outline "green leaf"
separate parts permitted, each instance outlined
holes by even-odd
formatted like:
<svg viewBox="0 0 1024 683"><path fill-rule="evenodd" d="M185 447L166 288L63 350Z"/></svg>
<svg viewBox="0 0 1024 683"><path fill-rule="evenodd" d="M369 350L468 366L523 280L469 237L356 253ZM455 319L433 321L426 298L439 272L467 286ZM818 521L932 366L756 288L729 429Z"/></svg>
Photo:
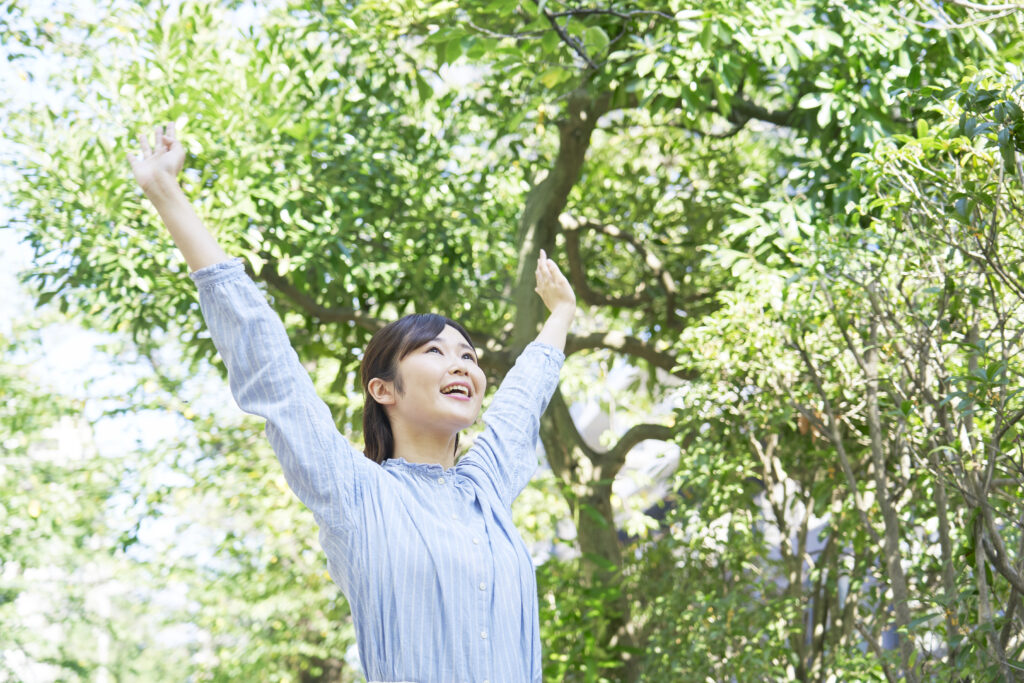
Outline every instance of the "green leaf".
<svg viewBox="0 0 1024 683"><path fill-rule="evenodd" d="M638 77L643 78L647 76L651 72L658 57L656 53L648 53L639 58L636 65L636 73Z"/></svg>
<svg viewBox="0 0 1024 683"><path fill-rule="evenodd" d="M553 88L570 76L572 73L561 67L556 66L548 69L539 76L538 80L548 88Z"/></svg>
<svg viewBox="0 0 1024 683"><path fill-rule="evenodd" d="M812 109L821 105L821 101L822 93L812 92L802 96L798 103L798 107L802 109Z"/></svg>
<svg viewBox="0 0 1024 683"><path fill-rule="evenodd" d="M607 48L610 42L609 36L601 27L595 26L591 26L584 32L584 44L589 54L594 57L600 56Z"/></svg>
<svg viewBox="0 0 1024 683"><path fill-rule="evenodd" d="M433 90L429 84L417 70L415 77L415 82L418 94L421 101L425 101L431 98L433 94Z"/></svg>
<svg viewBox="0 0 1024 683"><path fill-rule="evenodd" d="M831 109L834 98L831 93L823 93L821 100L821 105L816 115L816 121L819 126L824 127L831 121Z"/></svg>
<svg viewBox="0 0 1024 683"><path fill-rule="evenodd" d="M709 51L713 42L713 25L712 21L705 21L700 35L699 42L705 51Z"/></svg>
<svg viewBox="0 0 1024 683"><path fill-rule="evenodd" d="M49 291L47 292L43 292L39 294L36 304L37 307L41 307L46 305L59 291Z"/></svg>
<svg viewBox="0 0 1024 683"><path fill-rule="evenodd" d="M942 616L942 612L931 612L920 616L910 621L906 627L906 631L911 632L913 631L918 627Z"/></svg>
<svg viewBox="0 0 1024 683"><path fill-rule="evenodd" d="M444 58L444 62L451 64L458 60L462 53L462 45L461 38L459 38L448 41L445 47Z"/></svg>

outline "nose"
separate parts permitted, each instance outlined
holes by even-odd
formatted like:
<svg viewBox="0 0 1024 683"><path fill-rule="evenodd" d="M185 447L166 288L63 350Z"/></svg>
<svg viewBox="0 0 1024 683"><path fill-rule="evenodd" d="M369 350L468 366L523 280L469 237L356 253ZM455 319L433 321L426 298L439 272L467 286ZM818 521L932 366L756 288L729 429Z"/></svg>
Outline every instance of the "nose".
<svg viewBox="0 0 1024 683"><path fill-rule="evenodd" d="M460 357L455 359L450 369L453 374L468 375L468 361L465 359Z"/></svg>

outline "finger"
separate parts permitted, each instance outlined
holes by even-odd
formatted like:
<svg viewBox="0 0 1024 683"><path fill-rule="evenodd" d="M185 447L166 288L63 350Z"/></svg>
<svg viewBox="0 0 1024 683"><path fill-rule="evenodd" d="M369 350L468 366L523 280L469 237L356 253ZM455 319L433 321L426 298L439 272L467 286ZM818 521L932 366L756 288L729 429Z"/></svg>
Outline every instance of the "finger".
<svg viewBox="0 0 1024 683"><path fill-rule="evenodd" d="M543 261L539 262L538 263L535 274L538 286L543 283L547 282L549 278L548 274L544 266Z"/></svg>
<svg viewBox="0 0 1024 683"><path fill-rule="evenodd" d="M152 150L149 144L144 135L140 134L138 137L139 144L144 157L148 157L152 154Z"/></svg>
<svg viewBox="0 0 1024 683"><path fill-rule="evenodd" d="M171 138L172 140L176 138L176 124L173 120L168 123L165 135Z"/></svg>
<svg viewBox="0 0 1024 683"><path fill-rule="evenodd" d="M132 167L134 168L138 161L138 159L135 155L131 154L127 154L126 156L127 160Z"/></svg>
<svg viewBox="0 0 1024 683"><path fill-rule="evenodd" d="M168 129L164 126L157 126L157 141L156 148L160 151L165 151L170 149L173 145L173 138L168 136Z"/></svg>
<svg viewBox="0 0 1024 683"><path fill-rule="evenodd" d="M174 131L173 123L168 123L164 128L162 135L162 143L165 149L170 150L174 145L176 141Z"/></svg>

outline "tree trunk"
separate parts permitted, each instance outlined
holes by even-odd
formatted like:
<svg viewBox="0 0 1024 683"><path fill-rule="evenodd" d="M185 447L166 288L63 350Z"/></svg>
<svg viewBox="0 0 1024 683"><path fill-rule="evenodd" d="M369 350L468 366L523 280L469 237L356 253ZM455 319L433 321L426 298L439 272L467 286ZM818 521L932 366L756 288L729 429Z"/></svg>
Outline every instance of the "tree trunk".
<svg viewBox="0 0 1024 683"><path fill-rule="evenodd" d="M609 99L607 94L594 98L581 89L569 95L566 118L558 122L559 132L559 149L552 168L529 192L519 225L517 239L519 254L513 298L516 308L516 316L511 339L511 346L516 349L524 347L531 340L544 314L543 305L534 292L535 282L534 274L540 249L553 253L556 236L560 230L559 217L566 205L569 193L579 179L596 122L607 108Z"/></svg>
<svg viewBox="0 0 1024 683"><path fill-rule="evenodd" d="M879 391L878 320L872 319L870 326L870 338L864 353L865 362L867 419L869 431L870 445L878 503L882 514L884 526L884 552L890 583L893 593L897 632L908 625L911 619L908 603L909 591L902 565L899 545L901 532L898 511L891 500L879 407ZM900 634L900 649L903 671L908 683L917 683L916 668L910 664L913 660L913 645L907 634Z"/></svg>
<svg viewBox="0 0 1024 683"><path fill-rule="evenodd" d="M513 298L517 312L510 341L511 349L521 349L533 338L544 315L543 305L534 292L535 282L534 273L541 248L560 261L554 250L557 236L561 229L559 218L567 203L569 194L580 177L593 131L599 118L607 109L610 99L607 93L594 97L581 88L569 95L565 118L559 121L559 149L552 167L528 194L518 231L519 256ZM579 520L578 539L585 569L585 579L593 584L616 586L621 582L622 557L611 502L611 483L624 462L624 454L610 462L590 462L590 455L580 447L578 435L559 394L542 422L542 438L551 466L558 476L569 485L568 502ZM607 632L599 635L598 642L608 647L629 636L629 605L623 592L616 605L609 605L612 614ZM625 672L620 668L609 674L621 680ZM636 673L627 673L627 681L635 677ZM582 467L585 458L589 467Z"/></svg>

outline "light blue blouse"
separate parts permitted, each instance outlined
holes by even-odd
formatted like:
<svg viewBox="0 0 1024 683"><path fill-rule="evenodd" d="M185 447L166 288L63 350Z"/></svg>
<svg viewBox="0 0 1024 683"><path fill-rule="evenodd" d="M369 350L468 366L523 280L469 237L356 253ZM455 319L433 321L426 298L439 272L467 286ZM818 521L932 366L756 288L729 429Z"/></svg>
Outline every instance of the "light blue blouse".
<svg viewBox="0 0 1024 683"><path fill-rule="evenodd" d="M564 355L553 347L536 342L527 347L504 379L483 417L485 428L466 455L451 469L391 458L382 467L363 456L337 430L328 407L319 399L276 314L236 260L207 267L191 274L199 289L201 307L214 342L227 367L231 391L242 410L266 418L266 432L294 492L314 513L330 574L347 597L352 611L361 663L370 681L525 683L541 681L541 657L535 572L529 553L513 523L509 505L527 484L537 465L536 448L540 418L556 386Z"/></svg>

